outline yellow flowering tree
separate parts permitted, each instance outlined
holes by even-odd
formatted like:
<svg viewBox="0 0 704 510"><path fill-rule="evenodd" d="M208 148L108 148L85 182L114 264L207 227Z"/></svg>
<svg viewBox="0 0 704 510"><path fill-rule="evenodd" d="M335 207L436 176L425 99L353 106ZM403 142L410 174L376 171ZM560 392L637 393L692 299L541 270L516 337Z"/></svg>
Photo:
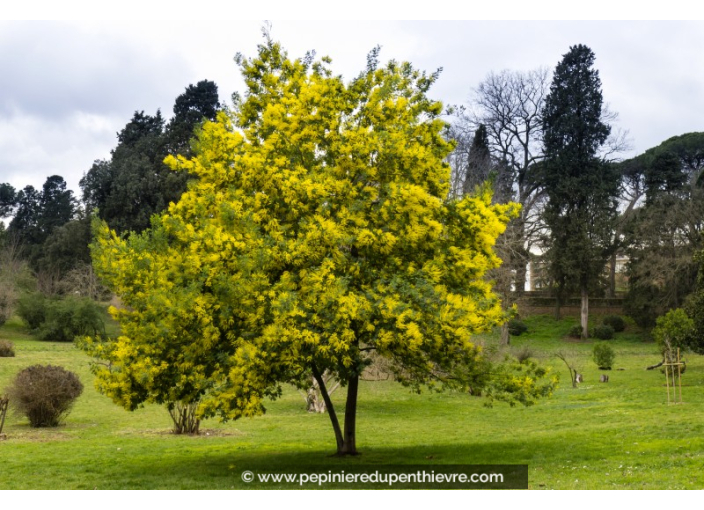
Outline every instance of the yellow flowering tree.
<svg viewBox="0 0 704 510"><path fill-rule="evenodd" d="M153 220L150 231L124 239L97 223L93 253L95 268L126 305L113 313L122 326L122 336L108 345L88 342L89 349L110 363L98 366L98 388L129 410L145 402L197 407L198 417L216 416L231 419L263 413L265 398L278 396L282 383L298 384L313 377L319 385L333 425L339 454L356 454L356 414L359 378L374 356L386 358L397 380L418 390L421 385L478 389L500 398L528 404L551 390L555 381L534 364L503 365L496 370L471 338L506 320L485 273L500 264L492 245L516 211L516 205L492 205L489 189L460 200L448 200L450 170L444 159L452 147L442 136L441 104L425 96L437 76L421 73L407 63L377 64L377 49L370 54L367 69L349 83L331 73L328 59L290 60L278 44L267 39L254 59L237 58L248 90L231 112L203 125L193 145L193 158L166 158L170 168L196 176L181 200ZM323 373L333 374L347 390L342 427L327 392Z"/></svg>

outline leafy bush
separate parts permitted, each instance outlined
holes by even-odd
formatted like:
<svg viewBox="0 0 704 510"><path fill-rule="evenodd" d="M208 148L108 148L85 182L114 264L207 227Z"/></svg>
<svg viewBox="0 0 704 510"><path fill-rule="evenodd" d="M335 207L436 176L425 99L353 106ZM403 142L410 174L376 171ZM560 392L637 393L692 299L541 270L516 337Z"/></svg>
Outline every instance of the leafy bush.
<svg viewBox="0 0 704 510"><path fill-rule="evenodd" d="M625 322L623 318L617 315L610 315L603 318L603 324L606 325L611 326L615 332L623 332L625 329Z"/></svg>
<svg viewBox="0 0 704 510"><path fill-rule="evenodd" d="M32 427L51 427L59 425L63 419L68 415L74 402L83 391L83 386L76 374L57 366L50 366L34 365L23 370L17 375L8 392L11 404L17 413L26 416L29 420Z"/></svg>
<svg viewBox="0 0 704 510"><path fill-rule="evenodd" d="M576 338L581 338L582 334L582 329L581 325L574 325L570 330L568 334L569 337Z"/></svg>
<svg viewBox="0 0 704 510"><path fill-rule="evenodd" d="M40 340L64 342L72 342L76 336L90 335L95 336L104 334L105 328L102 309L98 304L87 298L78 299L68 298L63 300L51 301L47 308L45 321L39 328L37 333Z"/></svg>
<svg viewBox="0 0 704 510"><path fill-rule="evenodd" d="M612 347L607 342L597 342L593 347L593 351L592 353L594 361L600 369L610 370L613 366L613 362L615 357L615 353Z"/></svg>
<svg viewBox="0 0 704 510"><path fill-rule="evenodd" d="M678 308L670 311L656 320L656 327L652 330L652 334L658 346L663 354L668 351L675 351L679 348L683 350L689 350L693 344L695 339L694 330L694 322L686 313L683 309Z"/></svg>
<svg viewBox="0 0 704 510"><path fill-rule="evenodd" d="M608 325L601 325L595 327L593 331L592 336L601 340L608 340L613 338L614 334L614 328Z"/></svg>
<svg viewBox="0 0 704 510"><path fill-rule="evenodd" d="M524 322L519 319L513 318L508 321L508 330L510 335L515 336L519 336L528 330L527 326Z"/></svg>
<svg viewBox="0 0 704 510"><path fill-rule="evenodd" d="M0 340L0 357L14 357L15 355L14 347L13 343L5 340Z"/></svg>
<svg viewBox="0 0 704 510"><path fill-rule="evenodd" d="M47 309L50 301L42 293L36 292L22 295L18 301L16 311L17 313L30 330L37 330L46 320Z"/></svg>

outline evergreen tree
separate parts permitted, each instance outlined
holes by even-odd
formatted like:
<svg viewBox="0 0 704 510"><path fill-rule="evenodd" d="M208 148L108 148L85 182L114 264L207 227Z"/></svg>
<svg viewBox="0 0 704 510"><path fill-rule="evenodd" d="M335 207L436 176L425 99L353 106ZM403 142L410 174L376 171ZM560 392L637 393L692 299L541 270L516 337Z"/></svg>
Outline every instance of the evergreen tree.
<svg viewBox="0 0 704 510"><path fill-rule="evenodd" d="M147 115L142 111L137 112L117 136L118 144L113 151L109 161L97 160L80 181L84 202L89 210L98 208L100 217L120 234L131 231L140 232L149 227L151 215L160 213L172 202L176 202L187 188L188 175L171 171L163 162L167 155L190 154L189 142L195 129L204 119L213 120L220 106L218 101L217 86L212 82L205 80L195 86L191 85L175 101L173 119L166 125L160 111L153 116Z"/></svg>
<svg viewBox="0 0 704 510"><path fill-rule="evenodd" d="M463 190L464 194L468 194L474 191L477 186L480 186L489 179L492 168L492 163L490 154L486 126L481 123L476 130L474 136L469 152L467 164L467 168L463 185Z"/></svg>
<svg viewBox="0 0 704 510"><path fill-rule="evenodd" d="M66 189L66 183L62 176L54 175L47 178L40 192L32 186L27 186L16 194L15 203L15 214L8 228L8 232L14 235L21 244L24 254L30 265L36 271L40 269L39 261L45 256L43 246L47 239L59 228L73 219L76 211L75 202L72 191Z"/></svg>
<svg viewBox="0 0 704 510"><path fill-rule="evenodd" d="M169 123L167 128L168 146L169 154L191 155L190 142L195 128L205 120L215 121L217 112L221 110L218 93L218 87L213 81L203 80L194 85L189 85L183 93L175 101L173 109L174 116Z"/></svg>
<svg viewBox="0 0 704 510"><path fill-rule="evenodd" d="M13 209L16 204L17 195L14 187L7 183L0 183L0 218L6 217L10 215Z"/></svg>
<svg viewBox="0 0 704 510"><path fill-rule="evenodd" d="M625 237L624 244L629 258L628 273L628 291L625 303L628 313L642 327L654 327L656 318L671 309L681 307L687 297L695 288L697 265L692 256L703 248L701 234L704 230L704 190L696 183L704 168L704 133L689 133L673 137L635 157L620 164L623 173L638 177L642 184L642 193L646 199L643 205L634 209L625 220Z"/></svg>
<svg viewBox="0 0 704 510"><path fill-rule="evenodd" d="M54 229L63 225L70 221L73 217L75 213L75 202L72 191L67 189L66 181L60 176L54 175L47 178L43 186L39 202L40 210L39 226L41 230L43 238L42 242L52 233Z"/></svg>
<svg viewBox="0 0 704 510"><path fill-rule="evenodd" d="M22 244L27 245L31 245L40 244L42 240L39 226L41 194L30 184L16 194L16 207L14 216L8 227L8 231L16 235Z"/></svg>
<svg viewBox="0 0 704 510"><path fill-rule="evenodd" d="M593 67L595 57L591 49L583 45L572 46L557 66L543 112L544 161L540 168L539 179L547 197L543 218L550 232L547 255L548 269L557 291L558 309L567 292L580 290L582 298L582 336L587 337L588 295L595 286L605 265L612 232L612 222L615 217L619 178L615 170L600 159L597 153L610 134L610 126L602 121L603 101L599 74Z"/></svg>

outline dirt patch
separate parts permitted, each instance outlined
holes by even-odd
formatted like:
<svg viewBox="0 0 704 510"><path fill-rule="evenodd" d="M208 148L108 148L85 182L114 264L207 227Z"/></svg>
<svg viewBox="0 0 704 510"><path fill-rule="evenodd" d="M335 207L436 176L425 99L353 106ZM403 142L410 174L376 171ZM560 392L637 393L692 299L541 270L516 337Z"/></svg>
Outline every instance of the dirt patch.
<svg viewBox="0 0 704 510"><path fill-rule="evenodd" d="M183 437L197 438L220 437L243 436L247 434L238 430L212 429L201 429L199 435L194 435L182 434ZM156 436L179 436L170 429L145 429L143 430L133 429L131 430L120 432L120 435L129 435Z"/></svg>
<svg viewBox="0 0 704 510"><path fill-rule="evenodd" d="M19 441L42 442L66 441L71 439L71 436L63 432L47 429L34 429L30 430L21 430L4 433L0 435L0 441Z"/></svg>

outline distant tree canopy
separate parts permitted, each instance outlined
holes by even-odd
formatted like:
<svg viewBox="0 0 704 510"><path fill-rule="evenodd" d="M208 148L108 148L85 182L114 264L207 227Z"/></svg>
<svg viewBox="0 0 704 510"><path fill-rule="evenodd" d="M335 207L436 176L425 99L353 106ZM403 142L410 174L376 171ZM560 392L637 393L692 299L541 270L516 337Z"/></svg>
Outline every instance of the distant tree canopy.
<svg viewBox="0 0 704 510"><path fill-rule="evenodd" d="M695 286L698 265L692 257L703 248L702 235L704 228L704 190L702 186L702 174L704 170L704 133L688 133L673 137L635 157L620 164L621 172L630 179L632 187L640 187L645 198L644 204L632 210L625 222L625 244L629 262L628 270L629 286L626 302L626 310L643 327L653 327L656 318L670 309L681 307Z"/></svg>
<svg viewBox="0 0 704 510"><path fill-rule="evenodd" d="M80 181L84 201L89 210L98 208L100 217L120 234L132 231L139 232L149 227L151 216L164 210L170 202L176 202L186 189L187 175L171 171L162 161L170 154L190 154L190 140L196 127L204 120L214 120L220 107L216 83L205 80L190 86L175 101L173 119L166 125L159 109L153 117L139 110L117 135L118 144L112 152L110 160L97 160Z"/></svg>
<svg viewBox="0 0 704 510"><path fill-rule="evenodd" d="M39 248L53 232L57 228L71 220L77 212L77 205L72 191L66 189L66 181L60 176L54 175L47 178L41 190L37 190L32 186L27 186L23 189L15 193L13 188L8 184L0 184L0 205L5 215L14 215L6 231L21 243L31 263L36 261L40 253Z"/></svg>

